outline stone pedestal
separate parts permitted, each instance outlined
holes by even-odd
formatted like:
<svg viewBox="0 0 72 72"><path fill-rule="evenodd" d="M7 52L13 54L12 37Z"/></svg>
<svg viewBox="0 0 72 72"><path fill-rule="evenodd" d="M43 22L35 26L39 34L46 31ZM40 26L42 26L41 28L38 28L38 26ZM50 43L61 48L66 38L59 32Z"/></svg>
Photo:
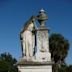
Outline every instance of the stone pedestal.
<svg viewBox="0 0 72 72"><path fill-rule="evenodd" d="M37 36L36 34L37 38L37 50L35 56L37 61L40 62L47 61L51 61L51 53L49 51L49 46L48 33L48 29L44 27L42 27L38 29L37 32Z"/></svg>
<svg viewBox="0 0 72 72"><path fill-rule="evenodd" d="M52 63L50 62L43 62L45 63L41 62L43 63L39 62L23 62L18 65L19 72L52 72Z"/></svg>

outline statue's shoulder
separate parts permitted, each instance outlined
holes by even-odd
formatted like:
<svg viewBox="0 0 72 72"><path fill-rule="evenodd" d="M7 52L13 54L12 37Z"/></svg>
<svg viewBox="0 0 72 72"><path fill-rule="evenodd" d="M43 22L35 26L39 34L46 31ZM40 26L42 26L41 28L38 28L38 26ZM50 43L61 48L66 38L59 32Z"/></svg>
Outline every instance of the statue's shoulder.
<svg viewBox="0 0 72 72"><path fill-rule="evenodd" d="M35 28L35 23L36 17L35 16L31 16L31 18L26 22L21 30L20 34L27 30L28 27L34 25Z"/></svg>

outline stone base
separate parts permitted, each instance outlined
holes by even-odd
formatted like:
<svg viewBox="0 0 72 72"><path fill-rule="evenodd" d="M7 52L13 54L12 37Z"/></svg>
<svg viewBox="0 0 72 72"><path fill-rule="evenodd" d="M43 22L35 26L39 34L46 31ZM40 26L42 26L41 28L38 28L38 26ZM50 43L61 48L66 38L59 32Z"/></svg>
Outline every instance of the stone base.
<svg viewBox="0 0 72 72"><path fill-rule="evenodd" d="M52 72L52 64L49 62L41 63L37 63L33 62L35 63L31 62L25 62L24 66L23 63L19 65L18 66L19 72Z"/></svg>
<svg viewBox="0 0 72 72"><path fill-rule="evenodd" d="M25 57L20 59L21 60L17 63L19 71L20 72L52 72L52 65L53 63L51 61L51 54L48 52L37 52L35 56L33 56L35 57L30 60L26 60Z"/></svg>
<svg viewBox="0 0 72 72"><path fill-rule="evenodd" d="M52 66L47 66L49 65L45 66L40 66L42 65L38 66L18 66L19 72L52 72Z"/></svg>

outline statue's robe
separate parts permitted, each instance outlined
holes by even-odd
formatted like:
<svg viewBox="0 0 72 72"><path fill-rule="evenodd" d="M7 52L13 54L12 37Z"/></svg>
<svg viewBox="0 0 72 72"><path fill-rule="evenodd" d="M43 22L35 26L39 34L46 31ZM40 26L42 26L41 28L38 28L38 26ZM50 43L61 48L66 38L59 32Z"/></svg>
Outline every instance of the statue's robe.
<svg viewBox="0 0 72 72"><path fill-rule="evenodd" d="M35 41L35 35L32 33L33 29L33 23L31 23L26 30L22 33L22 37L23 41L22 40L23 49L24 59L26 57L27 60L32 59L34 51Z"/></svg>

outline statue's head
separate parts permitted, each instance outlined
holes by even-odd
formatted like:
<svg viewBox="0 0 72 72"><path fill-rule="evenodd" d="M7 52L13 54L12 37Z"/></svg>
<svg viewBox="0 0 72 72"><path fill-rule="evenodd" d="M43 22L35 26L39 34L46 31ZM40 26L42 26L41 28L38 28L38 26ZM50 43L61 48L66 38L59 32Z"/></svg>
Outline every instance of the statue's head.
<svg viewBox="0 0 72 72"><path fill-rule="evenodd" d="M32 22L28 25L27 30L31 30L32 31L34 27L34 23Z"/></svg>

